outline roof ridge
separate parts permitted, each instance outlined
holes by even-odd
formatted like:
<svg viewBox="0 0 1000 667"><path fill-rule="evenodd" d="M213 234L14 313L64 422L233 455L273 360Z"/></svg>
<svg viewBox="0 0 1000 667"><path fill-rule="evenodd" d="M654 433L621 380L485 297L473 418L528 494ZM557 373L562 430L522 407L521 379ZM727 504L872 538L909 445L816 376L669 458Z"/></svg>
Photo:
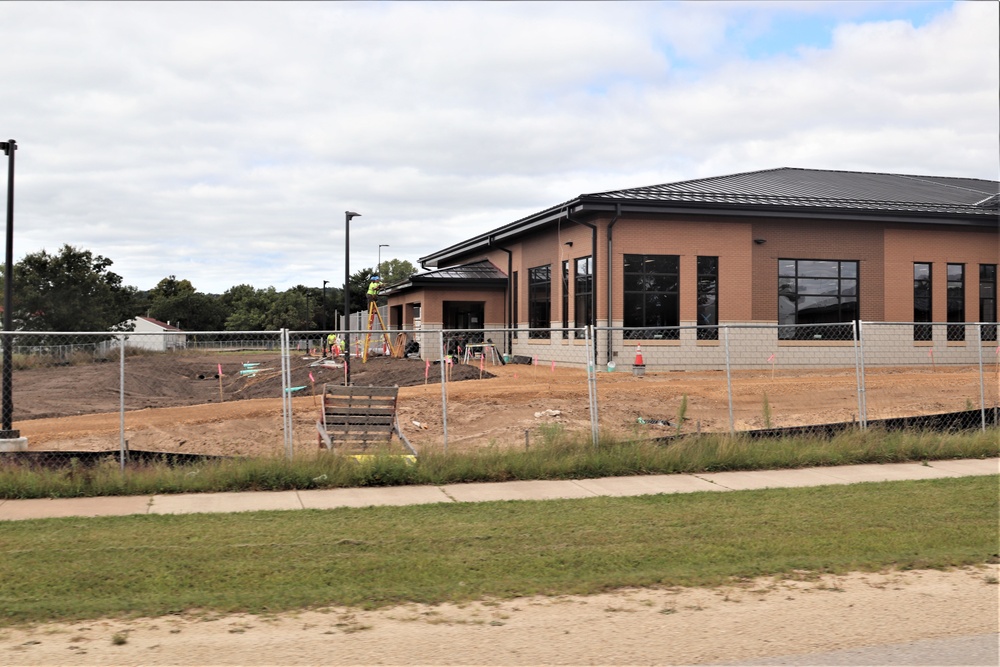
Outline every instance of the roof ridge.
<svg viewBox="0 0 1000 667"><path fill-rule="evenodd" d="M974 189L943 181L975 181L987 184L1000 185L999 181L970 177L938 176L889 172L874 172L854 170L820 169L787 166L767 169L745 171L736 173L682 180L678 181L615 189L581 195L581 197L599 196L620 192L642 190L668 186L672 188L689 184L720 180L737 178L753 174L775 173L785 171L793 171L807 173L824 173L853 174L865 176L888 176L902 178L919 182L958 189L968 192L981 192Z"/></svg>
<svg viewBox="0 0 1000 667"><path fill-rule="evenodd" d="M759 170L752 170L730 174L711 176L664 183L657 183L648 185L614 189L605 191L580 195L581 197L598 196L618 192L637 190L666 186L675 186L706 181L743 176L751 174L757 174L780 171L790 168L784 167L779 167Z"/></svg>

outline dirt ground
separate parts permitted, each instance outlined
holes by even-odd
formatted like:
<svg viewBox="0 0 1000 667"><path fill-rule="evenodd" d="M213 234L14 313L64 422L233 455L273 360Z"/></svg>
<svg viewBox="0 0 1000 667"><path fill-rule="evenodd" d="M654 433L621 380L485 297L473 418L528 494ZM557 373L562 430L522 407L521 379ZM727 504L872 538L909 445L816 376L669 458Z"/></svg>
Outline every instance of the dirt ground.
<svg viewBox="0 0 1000 667"><path fill-rule="evenodd" d="M965 637L997 632L998 606L997 565L947 571L909 571L748 581L717 588L677 589L632 589L585 597L538 597L437 606L408 605L376 611L332 608L268 616L195 614L125 620L111 619L0 630L0 665L534 665L694 665L823 652L921 640Z"/></svg>
<svg viewBox="0 0 1000 667"><path fill-rule="evenodd" d="M590 418L587 379L584 370L542 366L455 364L446 380L447 424L442 416L441 367L418 360L371 357L367 363L352 362L351 377L353 385L400 386L398 409L401 428L419 452L443 448L446 425L449 451L491 446L527 446L557 429L590 434ZM124 392L126 440L132 450L244 456L283 455L280 360L276 354L142 356L127 359ZM767 369L735 373L731 388L720 371L687 372L647 371L643 378L627 372L598 373L596 386L601 430L607 433L656 437L677 433L678 416L683 414L682 432L729 430L729 391L734 401L733 420L736 430L854 421L858 413L855 368L812 370ZM106 364L21 370L14 373L15 424L34 451L117 451L119 444L119 364ZM865 375L868 419L957 411L979 404L980 385L977 368L928 368L870 369ZM317 395L325 383L343 383L343 370L311 357L293 357L291 367L294 442L295 453L316 452ZM986 405L996 405L998 386L996 370L986 371ZM256 368L256 374L240 372Z"/></svg>

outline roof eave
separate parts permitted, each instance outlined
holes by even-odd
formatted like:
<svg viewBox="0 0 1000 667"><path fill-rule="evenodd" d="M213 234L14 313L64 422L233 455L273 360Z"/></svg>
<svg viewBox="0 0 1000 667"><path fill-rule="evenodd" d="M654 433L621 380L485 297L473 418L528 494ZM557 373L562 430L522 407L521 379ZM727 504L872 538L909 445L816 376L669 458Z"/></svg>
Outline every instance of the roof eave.
<svg viewBox="0 0 1000 667"><path fill-rule="evenodd" d="M568 213L611 213L619 209L622 213L658 213L748 217L819 218L842 220L860 220L928 224L942 224L968 226L989 226L991 220L995 226L1000 218L988 210L964 214L952 212L916 211L901 212L894 210L833 207L748 204L743 203L706 205L700 202L653 202L641 200L612 200L584 195L565 203L530 216L423 257L418 260L424 268L436 268L443 259L457 257L484 250L502 241L508 241L566 217Z"/></svg>

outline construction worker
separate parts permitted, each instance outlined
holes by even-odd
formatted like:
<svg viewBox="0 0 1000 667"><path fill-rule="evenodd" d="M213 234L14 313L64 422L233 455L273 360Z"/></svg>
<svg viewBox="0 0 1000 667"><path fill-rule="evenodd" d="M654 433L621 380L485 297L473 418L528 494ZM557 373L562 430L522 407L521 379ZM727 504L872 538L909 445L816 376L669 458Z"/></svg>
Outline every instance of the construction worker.
<svg viewBox="0 0 1000 667"><path fill-rule="evenodd" d="M377 301L378 295L381 288L381 281L379 275L376 274L371 276L370 282L367 293L369 306Z"/></svg>
<svg viewBox="0 0 1000 667"><path fill-rule="evenodd" d="M331 332L327 337L327 346L329 350L329 354L334 357L339 356L342 352L344 348L344 341L335 333Z"/></svg>

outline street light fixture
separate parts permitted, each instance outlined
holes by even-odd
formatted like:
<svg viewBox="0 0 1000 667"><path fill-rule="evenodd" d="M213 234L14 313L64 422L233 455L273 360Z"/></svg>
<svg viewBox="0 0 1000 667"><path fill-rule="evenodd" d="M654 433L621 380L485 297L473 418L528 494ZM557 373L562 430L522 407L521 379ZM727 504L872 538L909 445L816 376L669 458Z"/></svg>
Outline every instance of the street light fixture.
<svg viewBox="0 0 1000 667"><path fill-rule="evenodd" d="M4 282L2 359L3 363L2 376L2 430L0 430L0 440L20 440L20 431L12 429L13 398L12 393L12 348L13 338L11 334L13 327L12 313L13 275L13 216L15 152L17 148L16 141L11 139L5 142L0 142L0 147L8 157L8 177L6 219L6 248Z"/></svg>
<svg viewBox="0 0 1000 667"><path fill-rule="evenodd" d="M380 278L385 278L381 274L382 269L381 268L381 247L389 247L389 244L379 244L378 249L378 262L376 268L376 274L380 276Z"/></svg>
<svg viewBox="0 0 1000 667"><path fill-rule="evenodd" d="M344 353L345 375L345 386L350 386L350 288L349 249L349 234L350 222L353 217L358 217L362 214L350 211L345 211L345 270L344 293L344 310L345 324L344 331L345 349Z"/></svg>

